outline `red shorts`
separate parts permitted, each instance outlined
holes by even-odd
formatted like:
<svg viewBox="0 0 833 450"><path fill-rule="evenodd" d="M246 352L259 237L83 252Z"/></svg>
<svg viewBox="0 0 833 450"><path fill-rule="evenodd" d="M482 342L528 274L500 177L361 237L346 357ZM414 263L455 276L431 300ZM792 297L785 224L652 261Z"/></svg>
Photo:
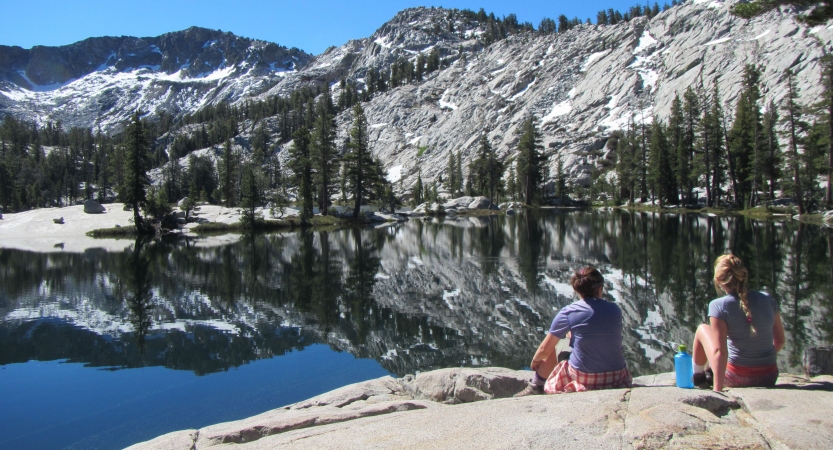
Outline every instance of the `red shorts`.
<svg viewBox="0 0 833 450"><path fill-rule="evenodd" d="M624 388L632 387L632 376L626 367L618 371L595 373L585 373L575 369L570 366L568 361L561 361L554 369L548 378L544 387L544 391L548 394L579 392L590 390L594 390Z"/></svg>
<svg viewBox="0 0 833 450"><path fill-rule="evenodd" d="M777 364L757 367L739 366L728 363L725 375L725 383L726 387L770 387L775 385L779 373Z"/></svg>

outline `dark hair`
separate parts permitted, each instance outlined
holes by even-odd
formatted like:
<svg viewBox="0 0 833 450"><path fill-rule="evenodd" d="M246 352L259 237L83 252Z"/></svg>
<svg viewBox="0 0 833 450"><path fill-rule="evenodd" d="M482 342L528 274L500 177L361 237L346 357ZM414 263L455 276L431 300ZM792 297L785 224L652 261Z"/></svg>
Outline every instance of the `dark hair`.
<svg viewBox="0 0 833 450"><path fill-rule="evenodd" d="M573 288L582 298L589 297L593 297L596 293L599 287L604 286L604 279L600 272L594 267L588 266L577 270L571 278L570 283Z"/></svg>

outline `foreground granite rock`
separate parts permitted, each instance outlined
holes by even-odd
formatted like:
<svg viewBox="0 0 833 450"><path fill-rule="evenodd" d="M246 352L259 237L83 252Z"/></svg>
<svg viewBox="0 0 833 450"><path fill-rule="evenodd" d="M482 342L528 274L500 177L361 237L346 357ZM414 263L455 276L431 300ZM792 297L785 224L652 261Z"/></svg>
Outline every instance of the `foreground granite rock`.
<svg viewBox="0 0 833 450"><path fill-rule="evenodd" d="M743 388L719 392L673 388L673 373L636 378L633 388L560 395L508 398L523 387L530 372L496 368L470 369L453 368L434 371L397 379L385 377L344 387L298 403L238 421L170 433L132 446L131 450L160 449L197 449L232 446L246 449L291 448L562 448L567 444L581 448L745 448L749 449L830 448L833 438L833 376L809 379L789 375L781 377L775 389Z"/></svg>

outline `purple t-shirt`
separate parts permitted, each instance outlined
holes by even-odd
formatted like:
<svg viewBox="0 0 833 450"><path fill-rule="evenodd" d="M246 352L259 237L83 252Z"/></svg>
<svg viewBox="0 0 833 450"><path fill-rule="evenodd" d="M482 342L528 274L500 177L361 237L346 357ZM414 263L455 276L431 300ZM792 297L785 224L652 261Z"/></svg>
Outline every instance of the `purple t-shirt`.
<svg viewBox="0 0 833 450"><path fill-rule="evenodd" d="M594 298L585 298L566 306L559 311L552 323L549 333L561 339L565 338L568 331L572 332L571 344L573 349L569 362L573 368L585 373L596 373L617 371L626 367L622 345L623 321L621 309L615 304L602 299Z"/></svg>
<svg viewBox="0 0 833 450"><path fill-rule="evenodd" d="M728 333L727 342L729 354L728 361L735 365L751 367L768 366L776 363L776 353L773 341L773 329L775 317L778 312L778 305L769 295L755 291L749 291L747 296L749 307L753 320L752 324L756 331L756 336L752 336L750 326L743 311L738 298L732 295L728 295L711 301L709 305L709 316L724 320L727 325Z"/></svg>

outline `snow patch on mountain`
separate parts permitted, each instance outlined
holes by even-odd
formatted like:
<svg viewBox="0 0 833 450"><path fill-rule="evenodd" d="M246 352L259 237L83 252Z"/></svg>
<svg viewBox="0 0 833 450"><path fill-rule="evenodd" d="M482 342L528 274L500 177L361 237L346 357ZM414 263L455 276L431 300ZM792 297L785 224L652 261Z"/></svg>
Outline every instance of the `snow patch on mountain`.
<svg viewBox="0 0 833 450"><path fill-rule="evenodd" d="M572 110L572 106L570 100L565 100L565 101L555 104L551 112L542 118L542 124L553 122L559 117L569 114Z"/></svg>

